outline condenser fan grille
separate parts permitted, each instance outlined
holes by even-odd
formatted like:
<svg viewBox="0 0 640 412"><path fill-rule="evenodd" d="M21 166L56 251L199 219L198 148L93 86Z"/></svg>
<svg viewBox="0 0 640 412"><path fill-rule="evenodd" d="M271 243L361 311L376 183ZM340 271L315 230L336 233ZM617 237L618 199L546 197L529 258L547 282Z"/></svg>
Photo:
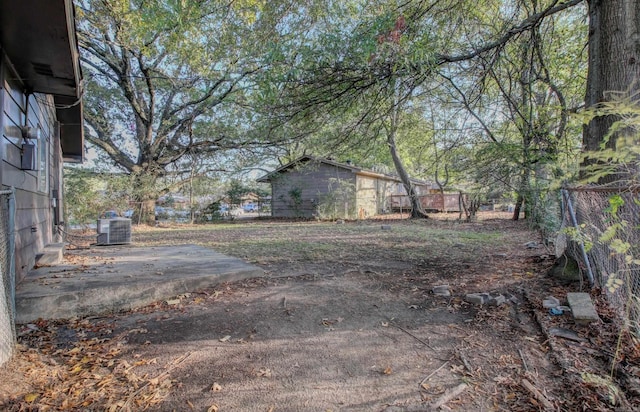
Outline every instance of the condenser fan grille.
<svg viewBox="0 0 640 412"><path fill-rule="evenodd" d="M97 245L103 245L126 244L131 243L131 220L126 218L115 218L113 219L100 219L98 222L98 238Z"/></svg>

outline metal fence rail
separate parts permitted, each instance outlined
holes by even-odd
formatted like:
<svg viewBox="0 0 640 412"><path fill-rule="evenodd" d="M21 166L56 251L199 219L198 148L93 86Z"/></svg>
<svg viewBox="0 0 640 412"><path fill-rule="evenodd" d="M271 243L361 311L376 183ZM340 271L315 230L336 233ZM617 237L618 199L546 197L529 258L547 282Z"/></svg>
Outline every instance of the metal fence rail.
<svg viewBox="0 0 640 412"><path fill-rule="evenodd" d="M564 199L563 226L567 227L575 240L566 251L578 262L593 284L602 288L613 308L617 310L620 318L627 322L635 334L640 336L640 248L640 190L600 187L566 188Z"/></svg>
<svg viewBox="0 0 640 412"><path fill-rule="evenodd" d="M2 277L2 281L0 284L0 364L6 362L11 356L15 347L15 328L14 323L15 315L15 263L14 256L15 244L14 229L15 207L15 198L13 190L4 190L0 192L0 273Z"/></svg>

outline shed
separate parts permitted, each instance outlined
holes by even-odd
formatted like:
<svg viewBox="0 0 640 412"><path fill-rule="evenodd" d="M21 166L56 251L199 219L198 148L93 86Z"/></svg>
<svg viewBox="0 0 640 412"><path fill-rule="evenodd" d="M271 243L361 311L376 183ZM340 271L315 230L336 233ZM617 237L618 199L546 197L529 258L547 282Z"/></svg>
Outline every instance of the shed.
<svg viewBox="0 0 640 412"><path fill-rule="evenodd" d="M327 159L305 155L261 177L256 181L271 184L271 212L273 217L296 217L307 218L316 217L326 219L337 218L360 219L389 212L391 212L391 195L406 195L405 189L400 179L396 176L358 167L348 162L342 163ZM432 188L432 184L423 181L413 180L419 194L427 194Z"/></svg>

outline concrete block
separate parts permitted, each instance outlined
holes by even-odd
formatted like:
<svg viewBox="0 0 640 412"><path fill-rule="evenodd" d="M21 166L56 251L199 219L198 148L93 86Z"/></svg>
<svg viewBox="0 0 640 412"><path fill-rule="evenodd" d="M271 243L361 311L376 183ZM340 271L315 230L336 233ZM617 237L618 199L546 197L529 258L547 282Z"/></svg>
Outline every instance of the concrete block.
<svg viewBox="0 0 640 412"><path fill-rule="evenodd" d="M506 297L500 294L501 295L493 296L492 295L488 302L490 306L499 306L506 302Z"/></svg>
<svg viewBox="0 0 640 412"><path fill-rule="evenodd" d="M575 322L579 324L587 324L595 321L599 321L600 319L588 293L567 293L567 299L572 311Z"/></svg>
<svg viewBox="0 0 640 412"><path fill-rule="evenodd" d="M449 285L440 285L432 288L432 293L436 294L434 295L442 296L446 297L451 296Z"/></svg>
<svg viewBox="0 0 640 412"><path fill-rule="evenodd" d="M46 245L43 249L43 254L36 256L36 266L42 266L55 265L61 263L63 259L64 243L57 243Z"/></svg>
<svg viewBox="0 0 640 412"><path fill-rule="evenodd" d="M489 299L489 295L485 293L470 293L472 294L467 294L465 297L465 301L469 303L480 305L487 303Z"/></svg>

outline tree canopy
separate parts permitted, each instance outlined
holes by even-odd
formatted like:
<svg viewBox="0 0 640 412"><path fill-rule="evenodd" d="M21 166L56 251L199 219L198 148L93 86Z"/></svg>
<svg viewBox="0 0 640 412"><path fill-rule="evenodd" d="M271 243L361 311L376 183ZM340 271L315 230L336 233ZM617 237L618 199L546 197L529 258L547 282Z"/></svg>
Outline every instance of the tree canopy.
<svg viewBox="0 0 640 412"><path fill-rule="evenodd" d="M266 156L287 161L301 154L338 155L370 167L394 169L402 179L409 194L415 197L409 176L434 179L443 187L454 184L461 189L510 193L517 204L534 207L555 182L576 176L581 132L579 120L571 115L584 109L585 89L588 107L597 105L607 87L622 88L622 82L638 77L632 40L612 38L604 24L623 25L631 36L634 24L616 21L610 3L578 0L493 0L482 2L468 0L362 1L209 1L82 0L78 2L79 36L87 78L86 99L87 138L112 163L130 175L139 200L151 206L157 196L188 177L222 170L221 163L236 158L243 165L257 164ZM595 81L608 75L598 64L613 65L611 41L628 55L631 71L619 65L621 83ZM584 147L592 150L603 135L590 124L585 130ZM631 0L616 0L617 6L633 11ZM413 199L415 215L421 215L419 203Z"/></svg>
<svg viewBox="0 0 640 412"><path fill-rule="evenodd" d="M279 138L260 129L255 120L260 115L247 104L253 89L253 76L264 68L261 45L274 36L276 25L286 12L286 4L264 7L260 2L178 1L155 2L120 0L85 0L78 3L78 30L84 70L88 71L85 98L86 139L96 147L118 168L130 174L140 202L146 203L145 212L151 216L153 203L159 194L170 189L158 185L160 179L170 174L188 175L191 162L188 157L208 158L230 150L258 148L277 144Z"/></svg>

